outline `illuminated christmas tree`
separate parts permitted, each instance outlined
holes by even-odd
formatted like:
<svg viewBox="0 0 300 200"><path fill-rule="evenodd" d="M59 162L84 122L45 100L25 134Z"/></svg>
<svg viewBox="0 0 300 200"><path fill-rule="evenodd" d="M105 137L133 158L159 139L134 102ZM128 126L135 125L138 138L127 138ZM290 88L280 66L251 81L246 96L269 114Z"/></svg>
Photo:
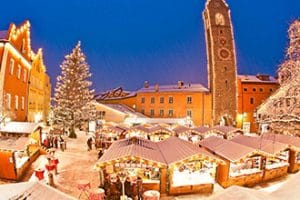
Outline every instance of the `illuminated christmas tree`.
<svg viewBox="0 0 300 200"><path fill-rule="evenodd" d="M60 67L61 69L61 75L58 76L55 90L54 103L53 109L54 117L54 123L61 125L66 129L70 131L69 137L76 138L75 127L79 127L82 122L87 122L92 115L93 111L93 108L91 104L91 101L94 96L94 90L89 89L93 82L87 80L91 77L91 73L89 71L89 67L86 61L86 58L82 51L80 45L80 41L73 50L71 54L65 56L65 59Z"/></svg>
<svg viewBox="0 0 300 200"><path fill-rule="evenodd" d="M268 99L258 108L257 116L257 120L261 127L269 126L269 131L276 133L292 135L300 135L300 20L295 20L290 26L288 31L290 42L289 46L287 50L286 57L284 61L280 66L278 70L279 83L281 85L279 89Z"/></svg>

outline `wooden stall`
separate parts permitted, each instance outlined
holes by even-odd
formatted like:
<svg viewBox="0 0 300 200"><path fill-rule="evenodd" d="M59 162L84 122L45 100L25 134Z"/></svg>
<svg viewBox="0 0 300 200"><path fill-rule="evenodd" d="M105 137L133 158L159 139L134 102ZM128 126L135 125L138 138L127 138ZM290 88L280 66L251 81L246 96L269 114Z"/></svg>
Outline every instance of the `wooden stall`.
<svg viewBox="0 0 300 200"><path fill-rule="evenodd" d="M216 133L223 136L224 139L230 139L238 135L243 135L243 131L240 129L230 126L222 126L219 125L212 127L210 132L215 133Z"/></svg>
<svg viewBox="0 0 300 200"><path fill-rule="evenodd" d="M180 139L176 137L171 137L163 141L158 144L165 159L168 165L168 194L175 195L179 194L202 193L212 193L215 181L216 167L218 163L222 163L223 161L207 151L198 147L194 145L190 142Z"/></svg>
<svg viewBox="0 0 300 200"><path fill-rule="evenodd" d="M139 126L134 126L127 130L125 134L125 137L128 138L135 137L139 137L147 139L148 138L149 130L148 128L141 125L137 125Z"/></svg>
<svg viewBox="0 0 300 200"><path fill-rule="evenodd" d="M166 190L167 166L163 156L160 151L156 143L142 138L136 137L132 137L132 138L121 140L114 142L98 161L96 164L96 168L103 170L115 177L122 172L123 173L125 171L127 177L129 177L134 189L136 183L137 177L142 178L143 186L143 190L155 190L160 191L161 194L165 194Z"/></svg>
<svg viewBox="0 0 300 200"><path fill-rule="evenodd" d="M298 172L300 169L300 138L295 136L291 136L279 134L277 134L268 133L261 136L264 139L272 141L279 142L285 144L289 146L289 163L288 172L293 173Z"/></svg>
<svg viewBox="0 0 300 200"><path fill-rule="evenodd" d="M225 188L233 185L248 186L252 186L262 181L263 170L262 169L262 159L265 154L253 148L242 145L228 140L213 136L212 136L199 142L199 146L203 147L222 158L225 162L225 164L219 164L217 168L217 172L216 179L219 184Z"/></svg>
<svg viewBox="0 0 300 200"><path fill-rule="evenodd" d="M263 177L262 181L266 181L287 175L287 173L289 165L289 146L286 144L281 143L274 141L264 139L260 137L253 137L241 135L234 137L231 141L262 151L268 156L264 157L263 158L262 163L263 163L262 167L263 171Z"/></svg>
<svg viewBox="0 0 300 200"><path fill-rule="evenodd" d="M32 162L36 160L40 153L41 135L41 131L42 127L37 123L19 122L9 122L4 126L2 125L0 129L1 136L0 137L0 178L14 180L19 180L31 164Z"/></svg>
<svg viewBox="0 0 300 200"><path fill-rule="evenodd" d="M162 126L158 125L154 126L149 129L148 137L149 135L150 140L155 142L164 140L174 135L174 132L171 130Z"/></svg>

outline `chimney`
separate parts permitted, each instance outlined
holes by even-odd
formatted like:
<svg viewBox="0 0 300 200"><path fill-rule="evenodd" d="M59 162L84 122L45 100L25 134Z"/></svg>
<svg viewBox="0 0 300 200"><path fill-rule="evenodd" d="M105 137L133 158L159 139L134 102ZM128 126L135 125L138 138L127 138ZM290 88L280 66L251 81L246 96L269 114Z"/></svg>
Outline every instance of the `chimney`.
<svg viewBox="0 0 300 200"><path fill-rule="evenodd" d="M144 88L149 88L149 83L150 82L146 81L144 83Z"/></svg>
<svg viewBox="0 0 300 200"><path fill-rule="evenodd" d="M155 92L158 92L159 90L159 84L156 84L155 87Z"/></svg>
<svg viewBox="0 0 300 200"><path fill-rule="evenodd" d="M179 80L177 83L178 88L180 88L184 85L183 81Z"/></svg>

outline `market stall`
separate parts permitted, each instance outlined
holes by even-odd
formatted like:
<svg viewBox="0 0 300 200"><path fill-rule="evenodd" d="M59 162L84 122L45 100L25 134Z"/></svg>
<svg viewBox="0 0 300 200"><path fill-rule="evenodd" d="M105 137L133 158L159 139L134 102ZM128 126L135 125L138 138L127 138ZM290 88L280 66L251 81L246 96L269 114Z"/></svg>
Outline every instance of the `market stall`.
<svg viewBox="0 0 300 200"><path fill-rule="evenodd" d="M222 126L218 125L216 126L215 126L211 128L211 132L213 132L223 136L224 139L229 139L229 140L238 135L243 135L243 131L240 129L230 126Z"/></svg>
<svg viewBox="0 0 300 200"><path fill-rule="evenodd" d="M173 129L173 131L178 138L179 136L179 138L187 141L191 140L191 129L187 127L179 125L177 126Z"/></svg>
<svg viewBox="0 0 300 200"><path fill-rule="evenodd" d="M168 171L169 177L168 181L169 189L168 187L169 194L206 193L212 192L215 178L217 164L223 163L221 160L209 152L194 145L190 142L180 139L176 137L171 137L168 139L163 141L158 144L168 164Z"/></svg>
<svg viewBox="0 0 300 200"><path fill-rule="evenodd" d="M239 136L234 137L231 141L250 147L257 149L265 153L266 155L262 160L263 177L263 181L266 181L275 178L287 175L287 172L289 164L289 145L270 140L267 140L260 137L253 137L241 135L237 135Z"/></svg>
<svg viewBox="0 0 300 200"><path fill-rule="evenodd" d="M143 190L157 190L163 193L167 192L164 189L166 182L166 170L167 166L163 157L156 143L142 138L136 137L132 137L134 138L125 139L114 142L98 161L95 167L106 172L106 174L111 174L111 178L112 182L116 182L119 174L125 172L127 178L129 178L133 191L133 193L137 193L136 184L138 177L142 179Z"/></svg>
<svg viewBox="0 0 300 200"><path fill-rule="evenodd" d="M139 137L147 139L148 138L149 130L149 129L141 125L137 125L139 126L135 126L131 128L126 131L125 136L127 138L135 137Z"/></svg>
<svg viewBox="0 0 300 200"><path fill-rule="evenodd" d="M231 141L216 137L212 136L201 141L199 143L200 146L205 148L225 160L226 165L219 165L217 169L217 181L221 186L226 187L233 185L247 186L251 186L261 182L262 178L262 158L266 155L262 152L253 148L242 145Z"/></svg>
<svg viewBox="0 0 300 200"><path fill-rule="evenodd" d="M148 137L149 135L150 140L156 142L164 140L174 135L173 131L169 129L159 125L158 125L151 127L149 130Z"/></svg>
<svg viewBox="0 0 300 200"><path fill-rule="evenodd" d="M300 170L300 138L298 137L286 135L268 133L261 136L261 138L268 140L269 140L282 143L288 145L289 147L289 163L288 172L293 173L294 173Z"/></svg>

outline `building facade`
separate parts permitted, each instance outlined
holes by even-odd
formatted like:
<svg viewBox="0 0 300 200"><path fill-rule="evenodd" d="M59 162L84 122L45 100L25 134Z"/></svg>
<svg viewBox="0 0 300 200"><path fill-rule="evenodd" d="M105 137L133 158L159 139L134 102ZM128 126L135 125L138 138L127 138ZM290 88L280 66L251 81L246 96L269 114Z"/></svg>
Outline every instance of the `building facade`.
<svg viewBox="0 0 300 200"><path fill-rule="evenodd" d="M36 58L40 56L39 53L36 55L31 48L30 35L30 25L29 21L25 21L24 23L17 27L15 24L11 23L9 29L4 31L0 31L0 64L1 68L0 75L0 92L1 114L1 118L5 117L15 121L29 121L29 101L28 101L30 90L31 76L30 78L32 66L37 62ZM49 102L50 100L50 90L48 93ZM33 70L33 73L35 77L35 70ZM45 107L44 105L39 107Z"/></svg>
<svg viewBox="0 0 300 200"><path fill-rule="evenodd" d="M183 118L187 117L191 119L196 126L203 125L211 125L211 96L208 90L200 84L185 84L181 81L178 81L178 84L170 85L160 85L156 84L151 86L146 84L144 87L137 91L136 110L149 117L156 118Z"/></svg>
<svg viewBox="0 0 300 200"><path fill-rule="evenodd" d="M206 43L208 70L208 87L211 93L212 97L211 103L213 124L234 125L236 120L237 106L237 94L236 89L237 85L237 81L236 77L237 71L236 57L233 30L229 8L224 0L207 0L204 12L203 13L203 17L205 28Z"/></svg>
<svg viewBox="0 0 300 200"><path fill-rule="evenodd" d="M237 123L237 127L243 129L245 133L254 132L257 130L257 125L255 120L256 110L259 105L260 105L279 88L279 84L277 80L273 77L268 75L263 75L259 74L257 75L238 75L238 85L237 89L238 95L238 106Z"/></svg>
<svg viewBox="0 0 300 200"><path fill-rule="evenodd" d="M51 88L50 79L48 75L46 73L46 68L43 61L43 56L42 49L39 49L38 52L34 58L32 63L32 67L30 73L30 80L28 98L28 121L33 122L39 122L41 121L46 122L47 120L48 114L50 110L50 100Z"/></svg>

